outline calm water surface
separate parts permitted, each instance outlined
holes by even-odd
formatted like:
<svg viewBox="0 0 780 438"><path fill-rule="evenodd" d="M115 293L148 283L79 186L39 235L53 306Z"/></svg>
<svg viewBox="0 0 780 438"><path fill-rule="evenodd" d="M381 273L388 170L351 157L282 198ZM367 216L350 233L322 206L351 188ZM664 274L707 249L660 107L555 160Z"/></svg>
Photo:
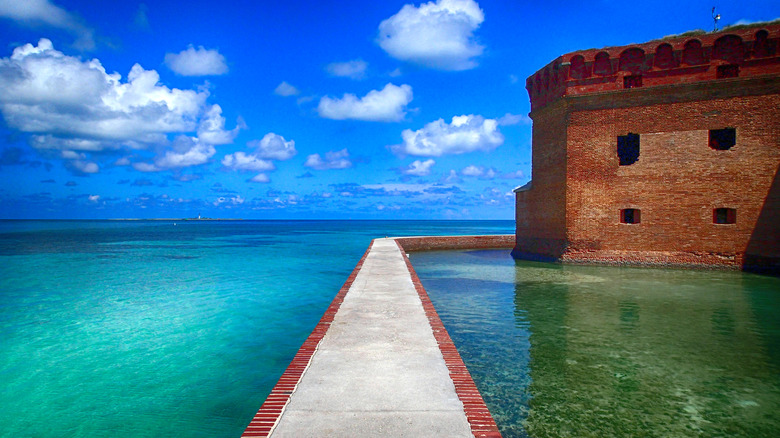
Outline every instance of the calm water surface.
<svg viewBox="0 0 780 438"><path fill-rule="evenodd" d="M0 437L235 437L239 436L374 238L388 236L462 234L512 234L514 222L284 221L200 222L95 222L0 221Z"/></svg>
<svg viewBox="0 0 780 438"><path fill-rule="evenodd" d="M557 265L513 260L506 251L414 252L410 259L505 437L780 437L780 279L735 272L650 269Z"/></svg>

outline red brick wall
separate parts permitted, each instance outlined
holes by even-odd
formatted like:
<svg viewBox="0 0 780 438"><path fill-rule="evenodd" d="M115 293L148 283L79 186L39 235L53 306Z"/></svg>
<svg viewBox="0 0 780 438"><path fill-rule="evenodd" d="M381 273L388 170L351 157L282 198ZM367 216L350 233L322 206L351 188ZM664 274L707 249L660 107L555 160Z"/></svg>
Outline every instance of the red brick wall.
<svg viewBox="0 0 780 438"><path fill-rule="evenodd" d="M780 159L780 133L774 121L780 120L780 94L765 96L753 96L632 108L579 111L570 115L568 150L567 237L570 243L569 251L602 250L698 252L716 255L723 262L741 263L775 177ZM640 158L633 165L619 166L616 150L617 136L628 132L640 134ZM712 150L708 144L708 130L735 126L738 143L728 151ZM721 207L736 208L738 221L732 225L713 224L713 209ZM624 208L641 209L641 224L620 224L619 211ZM780 256L780 248L756 244L754 250L770 256ZM776 210L778 206L769 204L769 210Z"/></svg>
<svg viewBox="0 0 780 438"><path fill-rule="evenodd" d="M433 236L396 238L395 240L400 244L404 251L410 252L415 251L462 249L487 249L512 248L515 242L515 236L511 235L481 235L477 236Z"/></svg>
<svg viewBox="0 0 780 438"><path fill-rule="evenodd" d="M516 192L516 222L517 244L515 250L516 254L534 254L546 257L559 257L565 249L566 227L566 130L567 114L563 105L553 105L534 115L532 169L532 186L529 190Z"/></svg>

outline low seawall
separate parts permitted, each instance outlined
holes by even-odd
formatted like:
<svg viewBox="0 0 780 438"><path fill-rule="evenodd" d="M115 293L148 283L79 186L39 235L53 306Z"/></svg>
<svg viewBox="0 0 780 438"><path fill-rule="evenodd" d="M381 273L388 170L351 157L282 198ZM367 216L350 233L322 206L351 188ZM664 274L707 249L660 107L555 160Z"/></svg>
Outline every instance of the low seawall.
<svg viewBox="0 0 780 438"><path fill-rule="evenodd" d="M410 237L403 237L395 239L402 247L407 252L437 250L480 249L496 249L503 248L510 249L514 247L515 243L515 235L473 235L471 236L432 236Z"/></svg>

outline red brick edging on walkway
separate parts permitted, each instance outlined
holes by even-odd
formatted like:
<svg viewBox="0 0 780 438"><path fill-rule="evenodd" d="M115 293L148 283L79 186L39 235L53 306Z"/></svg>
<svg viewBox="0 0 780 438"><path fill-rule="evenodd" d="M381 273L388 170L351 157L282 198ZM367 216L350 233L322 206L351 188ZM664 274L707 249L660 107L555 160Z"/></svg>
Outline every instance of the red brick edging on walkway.
<svg viewBox="0 0 780 438"><path fill-rule="evenodd" d="M312 332L300 348L287 368L243 433L241 437L268 437L281 416L283 411L302 376L308 367L312 357L328 329L362 266L373 245L373 241L368 248Z"/></svg>
<svg viewBox="0 0 780 438"><path fill-rule="evenodd" d="M373 241L368 248L314 329L299 350L243 433L241 437L268 437L279 420L284 409L306 370L320 342L324 337L347 293L350 289L373 245ZM394 240L400 250L431 327L460 400L463 404L466 416L475 437L501 437L495 422L460 356L419 279L400 241ZM458 242L459 238L448 238L458 243L447 248L465 247L475 246L471 240ZM419 238L409 242L410 246L421 245L427 238ZM435 237L430 243L436 242L435 248L440 243ZM496 242L490 242L495 246L504 246Z"/></svg>
<svg viewBox="0 0 780 438"><path fill-rule="evenodd" d="M499 430L461 357L443 324L409 259L401 243L395 240L402 254L416 290L421 300L426 315L442 354L459 398L463 404L465 413L474 437L501 437Z"/></svg>

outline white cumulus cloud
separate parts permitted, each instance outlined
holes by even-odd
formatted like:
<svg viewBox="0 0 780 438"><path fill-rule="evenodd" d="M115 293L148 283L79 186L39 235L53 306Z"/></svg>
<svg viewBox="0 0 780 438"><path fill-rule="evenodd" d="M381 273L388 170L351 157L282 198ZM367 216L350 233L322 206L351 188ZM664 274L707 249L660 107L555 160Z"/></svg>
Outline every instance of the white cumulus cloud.
<svg viewBox="0 0 780 438"><path fill-rule="evenodd" d="M90 174L96 173L99 171L99 167L96 163L92 162L87 162L80 160L74 160L69 162L69 165L76 169L79 173Z"/></svg>
<svg viewBox="0 0 780 438"><path fill-rule="evenodd" d="M357 80L365 78L365 76L368 64L362 60L351 60L353 61L329 63L326 69L330 75L340 77L345 77Z"/></svg>
<svg viewBox="0 0 780 438"><path fill-rule="evenodd" d="M379 27L378 44L392 57L432 68L447 70L464 70L474 68L477 64L473 59L483 53L484 47L475 41L473 34L484 20L484 15L478 4L472 0L438 0L422 4L418 8L410 4L405 5L398 13L380 23Z"/></svg>
<svg viewBox="0 0 780 438"><path fill-rule="evenodd" d="M223 166L234 170L260 172L274 170L275 168L274 164L270 161L264 160L254 155L239 151L235 153L226 155L221 162Z"/></svg>
<svg viewBox="0 0 780 438"><path fill-rule="evenodd" d="M326 153L324 158L318 154L313 154L308 156L304 166L317 170L344 169L352 166L347 149L343 149L339 151L330 151Z"/></svg>
<svg viewBox="0 0 780 438"><path fill-rule="evenodd" d="M174 140L172 149L161 151L154 160L154 164L140 162L134 163L133 167L138 171L151 172L201 165L207 163L216 152L214 146L232 143L238 132L244 125L240 123L234 129L229 131L224 129L225 121L221 114L222 110L219 105L213 105L206 110L201 119L197 131L197 136L193 137L181 135Z"/></svg>
<svg viewBox="0 0 780 438"><path fill-rule="evenodd" d="M88 161L86 154L76 152L69 150L64 150L60 152L61 157L66 161L66 165L69 169L78 174L91 174L99 172L99 167L96 163Z"/></svg>
<svg viewBox="0 0 780 438"><path fill-rule="evenodd" d="M497 119L500 126L504 126L517 125L517 124L530 125L532 124L532 120L528 116L524 115L518 115L507 113L505 115Z"/></svg>
<svg viewBox="0 0 780 438"><path fill-rule="evenodd" d="M197 76L220 75L224 74L228 72L228 67L224 56L214 49L205 49L202 45L195 49L191 44L187 49L177 54L169 53L165 55L165 63L171 70L180 75L185 76Z"/></svg>
<svg viewBox="0 0 780 438"><path fill-rule="evenodd" d="M405 108L413 98L412 87L406 84L399 86L389 83L381 90L372 90L363 97L359 98L353 94L346 93L342 98L333 98L326 96L320 99L318 110L320 116L331 119L341 120L346 119L352 119L368 121L378 121L389 122L402 120L406 116Z"/></svg>
<svg viewBox="0 0 780 438"><path fill-rule="evenodd" d="M265 174L261 173L256 175L249 180L250 182L261 183L266 183L270 182L270 178Z"/></svg>
<svg viewBox="0 0 780 438"><path fill-rule="evenodd" d="M91 50L95 49L94 30L85 25L78 16L46 0L0 0L0 17L8 18L25 25L35 25L40 23L67 31L76 37L74 47L80 50Z"/></svg>
<svg viewBox="0 0 780 438"><path fill-rule="evenodd" d="M213 145L201 141L197 138L182 135L177 137L173 142L173 147L160 153L153 161L153 163L139 162L134 163L133 167L137 170L144 172L156 172L164 170L175 169L206 164L216 152L216 150Z"/></svg>
<svg viewBox="0 0 780 438"><path fill-rule="evenodd" d="M435 163L434 159L429 159L424 161L416 160L410 164L408 168L403 171L404 174L418 176L422 176L429 175L432 167Z"/></svg>
<svg viewBox="0 0 780 438"><path fill-rule="evenodd" d="M285 97L292 96L300 94L300 92L297 88L290 84L285 81L283 81L275 88L274 93L277 95Z"/></svg>
<svg viewBox="0 0 780 438"><path fill-rule="evenodd" d="M248 145L256 149L256 155L261 158L266 159L283 161L288 160L297 154L294 140L287 141L284 137L273 133L268 133L260 140L254 140L249 142Z"/></svg>
<svg viewBox="0 0 780 438"><path fill-rule="evenodd" d="M498 121L494 119L487 119L478 115L463 115L453 117L451 123L446 123L442 118L426 124L423 128L415 131L407 129L402 132L403 143L392 147L393 151L398 154L405 154L417 156L439 156L451 154L459 154L477 151L491 151L503 143L504 137L498 130Z"/></svg>
<svg viewBox="0 0 780 438"><path fill-rule="evenodd" d="M501 175L502 178L509 179L521 179L525 177L524 172L521 170L516 170L518 171L511 172Z"/></svg>
<svg viewBox="0 0 780 438"><path fill-rule="evenodd" d="M100 169L97 164L98 163L87 162L79 160L74 160L68 163L78 171L82 173L97 173Z"/></svg>
<svg viewBox="0 0 780 438"><path fill-rule="evenodd" d="M465 176L481 176L484 171L485 170L481 168L473 165L469 165L460 172Z"/></svg>
<svg viewBox="0 0 780 438"><path fill-rule="evenodd" d="M463 182L462 180L454 169L451 169L447 176L443 179L444 182L452 184L455 183L459 183Z"/></svg>
<svg viewBox="0 0 780 438"><path fill-rule="evenodd" d="M37 133L58 132L68 133L70 137L112 140L126 140L132 138L151 141L159 140L155 135L164 132L191 130L207 95L192 91L173 90L156 85L159 78L155 71L147 71L136 64L131 71L127 83L122 83L120 74L107 74L98 60L83 62L54 50L50 41L42 38L37 47L27 44L16 49L11 57L0 59L0 109L10 126L25 132Z"/></svg>
<svg viewBox="0 0 780 438"><path fill-rule="evenodd" d="M197 134L199 141L207 144L216 145L231 144L241 128L245 126L240 122L233 130L225 130L225 119L222 115L222 110L220 106L215 104L210 107L205 113L201 119L198 127Z"/></svg>
<svg viewBox="0 0 780 438"><path fill-rule="evenodd" d="M225 156L221 162L224 167L232 170L243 171L260 172L250 179L249 182L264 183L270 182L270 178L264 172L272 171L276 168L272 160L288 160L297 154L294 140L288 141L283 137L274 133L268 133L262 139L249 142L248 146L254 150L249 153L239 151Z"/></svg>
<svg viewBox="0 0 780 438"><path fill-rule="evenodd" d="M29 134L30 144L35 148L92 154L108 150L129 149L133 150L154 149L158 153L153 163L135 163L134 168L145 171L154 171L203 164L215 153L213 145L231 143L244 123L231 130L226 129L220 105L207 105L208 91L173 89L159 83L159 74L153 70L146 70L137 64L132 67L125 82L119 73L108 73L98 59L84 61L55 50L49 39L41 39L37 46L26 44L15 49L9 58L0 58L0 112L10 128ZM81 173L95 173L98 168L96 163L90 163L89 157L69 158L63 156L70 168ZM173 149L165 149L170 143L169 136L183 137L172 142Z"/></svg>
<svg viewBox="0 0 780 438"><path fill-rule="evenodd" d="M216 153L215 149L212 145L201 143L188 137L178 137L185 140L181 143L186 146L180 148L176 147L172 150L167 151L161 156L155 159L155 164L159 167L165 169L187 167L204 164ZM178 143L175 140L174 144Z"/></svg>
<svg viewBox="0 0 780 438"><path fill-rule="evenodd" d="M486 179L494 179L497 175L495 169L491 168L486 169L482 166L469 165L462 170L461 174L465 176L480 177Z"/></svg>
<svg viewBox="0 0 780 438"><path fill-rule="evenodd" d="M219 206L224 204L227 205L240 205L244 203L246 199L238 195L234 197L220 197L216 199L213 203L214 206Z"/></svg>
<svg viewBox="0 0 780 438"><path fill-rule="evenodd" d="M10 126L21 131L36 134L64 134L53 138L72 138L96 141L130 141L146 143L158 143L164 133L193 131L209 94L204 91L170 89L159 84L159 76L155 70L145 70L138 64L133 66L125 83L117 72L109 75L97 59L84 62L55 50L49 40L41 39L37 46L27 44L16 48L11 57L0 59L0 110Z"/></svg>

